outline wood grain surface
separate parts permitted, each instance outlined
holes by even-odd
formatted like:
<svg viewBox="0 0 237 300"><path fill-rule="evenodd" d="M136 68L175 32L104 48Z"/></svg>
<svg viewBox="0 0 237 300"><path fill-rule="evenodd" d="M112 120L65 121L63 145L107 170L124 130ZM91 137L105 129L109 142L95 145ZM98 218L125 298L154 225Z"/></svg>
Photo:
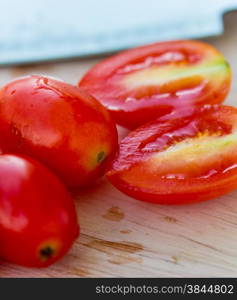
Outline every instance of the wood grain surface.
<svg viewBox="0 0 237 300"><path fill-rule="evenodd" d="M168 207L150 204L137 201L124 195L118 191L103 178L88 190L81 192L75 197L81 229L81 235L68 255L55 265L45 269L28 269L4 262L0 262L0 277L166 277L237 277L237 191L214 200L192 205ZM61 78L75 84L85 71L102 58L94 58L55 63L6 68L0 69L0 85L15 77L30 74L44 74ZM232 90L226 102L237 107L237 11L225 15L225 34L220 37L205 39L224 53L233 68L233 79ZM125 135L127 130L118 129L121 137ZM23 245L19 251L25 251Z"/></svg>

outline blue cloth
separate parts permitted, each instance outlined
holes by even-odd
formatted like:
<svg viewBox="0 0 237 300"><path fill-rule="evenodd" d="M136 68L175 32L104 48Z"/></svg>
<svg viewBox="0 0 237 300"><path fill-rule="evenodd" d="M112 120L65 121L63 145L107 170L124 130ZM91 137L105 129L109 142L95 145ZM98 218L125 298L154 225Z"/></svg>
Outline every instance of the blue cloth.
<svg viewBox="0 0 237 300"><path fill-rule="evenodd" d="M0 64L20 63L88 55L109 52L160 40L164 40L184 38L194 38L219 34L223 32L222 19L223 12L237 7L237 0L200 0L196 1L186 0L86 0L68 0L64 1L56 0L42 0L38 1L26 0L1 0L0 35Z"/></svg>

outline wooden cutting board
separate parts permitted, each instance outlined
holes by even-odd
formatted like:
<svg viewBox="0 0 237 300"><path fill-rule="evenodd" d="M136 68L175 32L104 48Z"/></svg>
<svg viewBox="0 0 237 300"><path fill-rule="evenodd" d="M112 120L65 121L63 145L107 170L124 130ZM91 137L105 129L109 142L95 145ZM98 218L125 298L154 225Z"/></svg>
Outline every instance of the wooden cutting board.
<svg viewBox="0 0 237 300"><path fill-rule="evenodd" d="M0 277L166 277L237 277L237 191L214 200L192 205L167 207L141 202L128 197L118 191L103 178L88 190L83 192L75 197L81 228L81 235L68 255L58 263L46 269L29 269L9 264L4 262L0 263ZM92 59L59 63L13 68L0 69L0 85L17 76L39 73L58 77L73 83L76 83L83 73L99 59ZM225 34L221 37L205 39L224 53L232 66L234 79L231 92L226 103L237 106L237 12L226 15L225 20ZM124 136L127 132L119 127L120 136ZM23 245L19 251L25 251Z"/></svg>

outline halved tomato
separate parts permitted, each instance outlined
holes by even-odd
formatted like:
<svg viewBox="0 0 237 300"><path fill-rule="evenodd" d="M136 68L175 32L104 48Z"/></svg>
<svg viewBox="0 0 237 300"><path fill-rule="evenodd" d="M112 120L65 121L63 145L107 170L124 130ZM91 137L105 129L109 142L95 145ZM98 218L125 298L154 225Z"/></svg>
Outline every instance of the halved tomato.
<svg viewBox="0 0 237 300"><path fill-rule="evenodd" d="M88 71L79 83L79 86L83 88L95 97L110 110L117 123L128 128L135 128L162 115L169 113L177 107L190 105L217 104L222 102L225 98L230 88L231 76L231 70L223 55L210 45L196 41L173 41L169 42L163 42L136 48L121 53L105 60L101 62Z"/></svg>
<svg viewBox="0 0 237 300"><path fill-rule="evenodd" d="M114 186L130 196L141 200L163 204L178 204L195 202L213 198L229 192L237 187L237 109L229 106L206 105L201 108L194 108L190 111L186 109L149 123L137 129L124 138L120 146L120 150L107 176Z"/></svg>

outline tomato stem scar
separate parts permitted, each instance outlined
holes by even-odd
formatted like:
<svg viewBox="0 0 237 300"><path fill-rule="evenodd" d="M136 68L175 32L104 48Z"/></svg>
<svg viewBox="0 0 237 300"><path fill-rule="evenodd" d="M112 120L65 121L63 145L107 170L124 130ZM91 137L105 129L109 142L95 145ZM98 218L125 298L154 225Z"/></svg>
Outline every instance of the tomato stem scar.
<svg viewBox="0 0 237 300"><path fill-rule="evenodd" d="M51 246L48 245L44 247L45 248L40 249L40 259L41 261L45 261L49 259L54 255L55 251Z"/></svg>
<svg viewBox="0 0 237 300"><path fill-rule="evenodd" d="M103 161L105 157L106 156L104 151L102 151L98 153L97 158L97 162L99 163Z"/></svg>

